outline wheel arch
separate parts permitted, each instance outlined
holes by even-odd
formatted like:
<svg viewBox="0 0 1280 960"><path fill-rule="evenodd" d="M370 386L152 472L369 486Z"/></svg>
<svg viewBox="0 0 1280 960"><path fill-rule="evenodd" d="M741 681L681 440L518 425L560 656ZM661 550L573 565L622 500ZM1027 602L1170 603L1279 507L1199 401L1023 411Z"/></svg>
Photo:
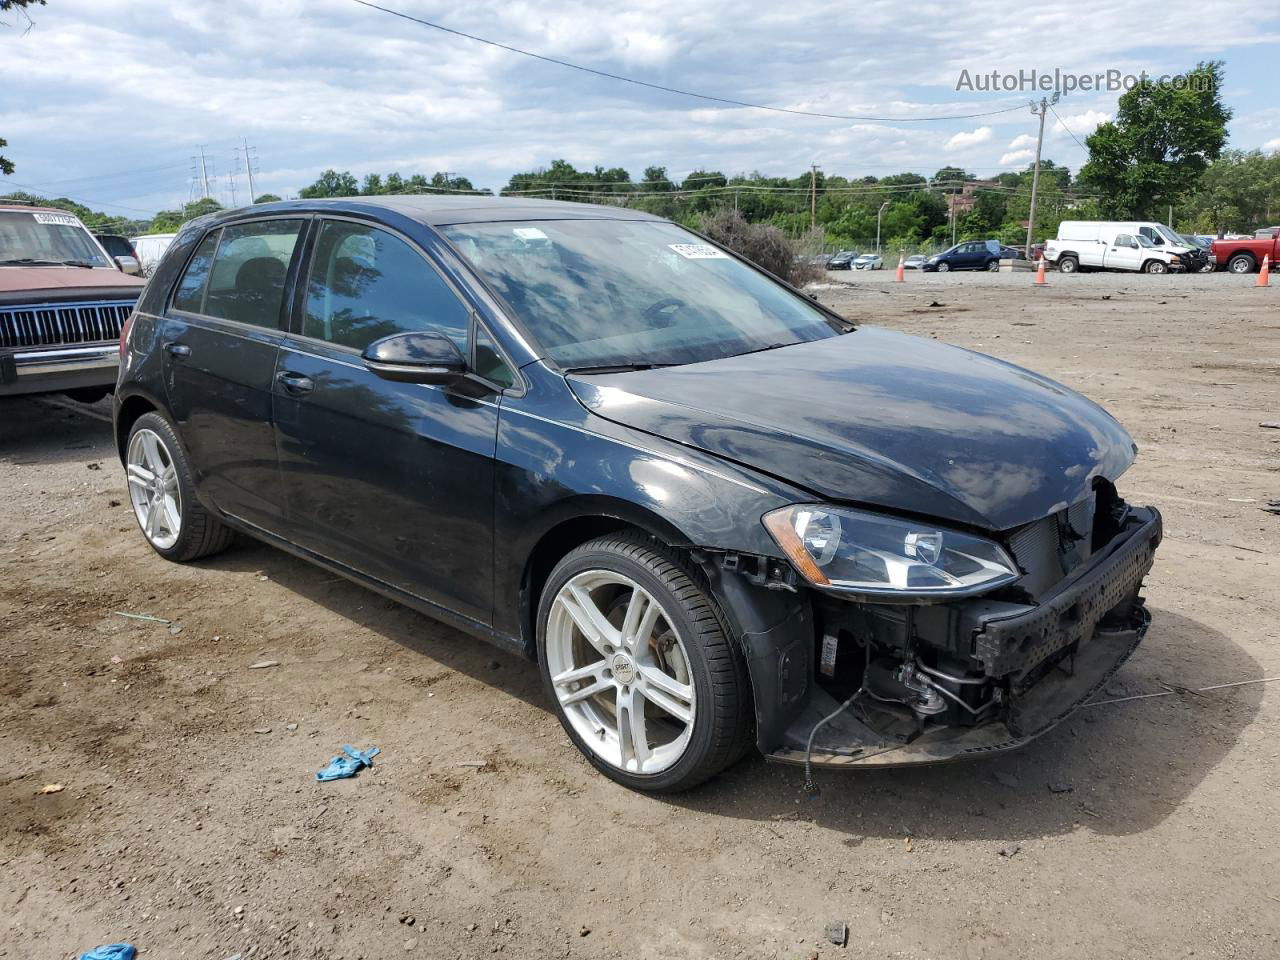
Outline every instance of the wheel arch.
<svg viewBox="0 0 1280 960"><path fill-rule="evenodd" d="M172 419L164 405L148 391L135 388L122 396L117 394L114 415L114 427L117 452L122 464L125 459L127 442L133 425L140 417L149 412L158 412L172 423Z"/></svg>
<svg viewBox="0 0 1280 960"><path fill-rule="evenodd" d="M688 549L693 545L688 537L668 520L641 506L608 496L580 496L561 503L553 510L546 512L525 558L519 582L520 639L527 657L536 658L536 617L542 589L557 563L573 549L600 536L629 529L639 531L677 549Z"/></svg>

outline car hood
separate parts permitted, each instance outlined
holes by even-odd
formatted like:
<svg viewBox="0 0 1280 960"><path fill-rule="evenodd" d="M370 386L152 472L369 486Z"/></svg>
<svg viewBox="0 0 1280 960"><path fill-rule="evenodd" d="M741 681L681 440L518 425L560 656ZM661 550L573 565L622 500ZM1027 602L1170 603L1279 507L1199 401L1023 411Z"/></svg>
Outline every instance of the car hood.
<svg viewBox="0 0 1280 960"><path fill-rule="evenodd" d="M125 274L113 268L93 268L58 266L0 266L0 293L34 292L61 290L71 288L80 289L92 287L115 288L127 292L136 291L145 285L145 281Z"/></svg>
<svg viewBox="0 0 1280 960"><path fill-rule="evenodd" d="M568 377L578 400L598 416L735 461L806 489L826 499L912 513L991 530L1008 529L1048 515L1084 497L1098 475L1114 481L1132 462L1137 449L1126 431L1096 403L1047 378L979 353L873 327L864 327L840 337L714 361L644 371Z"/></svg>

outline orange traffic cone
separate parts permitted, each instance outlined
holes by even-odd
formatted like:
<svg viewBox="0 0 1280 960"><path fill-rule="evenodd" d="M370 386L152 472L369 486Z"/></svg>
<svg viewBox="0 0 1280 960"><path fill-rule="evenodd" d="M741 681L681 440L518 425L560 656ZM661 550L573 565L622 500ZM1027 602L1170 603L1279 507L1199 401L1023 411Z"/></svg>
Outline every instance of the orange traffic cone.
<svg viewBox="0 0 1280 960"><path fill-rule="evenodd" d="M1261 287L1265 287L1269 286L1269 255L1265 255L1258 277L1256 281L1256 286Z"/></svg>
<svg viewBox="0 0 1280 960"><path fill-rule="evenodd" d="M1044 286L1049 285L1046 279L1046 273L1045 260L1042 255L1038 261L1038 267L1034 284L1036 286Z"/></svg>
<svg viewBox="0 0 1280 960"><path fill-rule="evenodd" d="M905 281L905 269L904 264L905 254L900 253L900 258L896 273L895 282L901 283Z"/></svg>

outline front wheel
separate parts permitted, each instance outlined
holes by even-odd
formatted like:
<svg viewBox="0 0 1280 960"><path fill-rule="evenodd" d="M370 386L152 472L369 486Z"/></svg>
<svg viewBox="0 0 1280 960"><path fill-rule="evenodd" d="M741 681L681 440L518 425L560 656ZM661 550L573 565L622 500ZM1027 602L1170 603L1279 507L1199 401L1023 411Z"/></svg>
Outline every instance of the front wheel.
<svg viewBox="0 0 1280 960"><path fill-rule="evenodd" d="M1168 267L1163 261L1155 260L1151 260L1146 263L1143 269L1147 274L1164 274L1168 272Z"/></svg>
<svg viewBox="0 0 1280 960"><path fill-rule="evenodd" d="M154 550L167 559L183 563L224 550L234 539L234 533L203 507L195 497L192 473L185 454L171 425L158 413L148 413L138 418L131 428L126 449L126 476L131 504L142 532Z"/></svg>
<svg viewBox="0 0 1280 960"><path fill-rule="evenodd" d="M672 792L694 787L739 758L748 743L752 712L746 668L709 593L675 551L640 534L617 534L596 539L570 552L552 572L539 603L537 643L544 688L570 738L596 769L625 786L649 792Z"/></svg>
<svg viewBox="0 0 1280 960"><path fill-rule="evenodd" d="M939 262L936 267L937 272L949 272L950 268L949 264L945 262Z"/></svg>

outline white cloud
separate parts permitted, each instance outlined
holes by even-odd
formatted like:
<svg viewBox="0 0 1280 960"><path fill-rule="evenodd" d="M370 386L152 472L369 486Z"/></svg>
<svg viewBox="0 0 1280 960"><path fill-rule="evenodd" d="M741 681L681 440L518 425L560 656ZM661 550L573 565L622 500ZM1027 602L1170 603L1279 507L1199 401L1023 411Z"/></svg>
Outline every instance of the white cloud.
<svg viewBox="0 0 1280 960"><path fill-rule="evenodd" d="M1070 133L1082 138L1086 135L1091 134L1097 126L1110 120L1110 114L1091 109L1077 114L1065 114L1059 113L1060 123L1055 123L1053 129L1054 135L1063 136L1067 134L1061 129L1065 126Z"/></svg>
<svg viewBox="0 0 1280 960"><path fill-rule="evenodd" d="M1002 154L999 161L999 165L1003 167L1010 166L1018 166L1031 161L1034 157L1034 151L1030 149L1021 149Z"/></svg>
<svg viewBox="0 0 1280 960"><path fill-rule="evenodd" d="M1036 137L1029 134L1021 134L1009 141L1008 149L1013 150L1022 150L1026 148L1034 146L1036 142Z"/></svg>
<svg viewBox="0 0 1280 960"><path fill-rule="evenodd" d="M1267 153L1276 152L1280 152L1280 137L1278 137L1263 143L1261 148L1263 152Z"/></svg>
<svg viewBox="0 0 1280 960"><path fill-rule="evenodd" d="M993 135L993 129L988 126L983 126L971 131L958 133L949 138L944 145L944 150L953 151L969 148L990 141Z"/></svg>

